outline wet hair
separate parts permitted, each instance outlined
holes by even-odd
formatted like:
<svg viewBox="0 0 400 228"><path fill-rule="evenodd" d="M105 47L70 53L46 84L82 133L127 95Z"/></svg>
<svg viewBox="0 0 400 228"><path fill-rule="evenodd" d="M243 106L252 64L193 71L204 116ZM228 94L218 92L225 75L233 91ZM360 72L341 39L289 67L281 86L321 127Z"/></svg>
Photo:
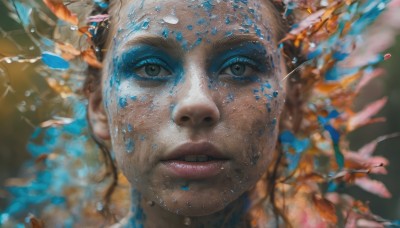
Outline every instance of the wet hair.
<svg viewBox="0 0 400 228"><path fill-rule="evenodd" d="M282 171L286 165L283 152L278 141L276 148L274 162L259 181L264 188L254 188L257 194L261 196L245 216L246 227L250 227L257 226L257 217L260 217L259 209L264 209L265 202L269 201L273 207L272 210L276 222L276 226L279 227L281 222L290 227L290 223L282 206L277 204L276 199L276 188L278 178L282 176ZM291 74L287 82L287 88L285 106L281 116L280 129L289 129L293 132L299 132L304 114L302 110L309 96L313 84L307 79L303 79L295 73ZM113 192L118 184L118 170L114 161L106 145L91 132L92 137L101 150L108 170L107 175L112 177L112 181L106 191L104 198L105 206L102 212L106 216L112 216L107 209ZM268 0L264 0L273 13L272 17L275 21L274 31L278 41L282 40L285 36L294 20L293 16L284 17L284 13L285 5L280 1ZM92 39L92 47L99 62L103 61L106 51L106 46L109 34L110 26L110 19L106 19L96 25ZM83 90L87 97L91 94L95 102L102 103L101 94L101 69L89 66L87 70L87 75ZM289 44L284 44L282 52L288 72L292 71L305 59L300 56L298 49ZM109 8L105 8L95 5L91 15L105 14L109 14ZM297 62L291 61L296 56ZM113 2L106 0L107 5Z"/></svg>

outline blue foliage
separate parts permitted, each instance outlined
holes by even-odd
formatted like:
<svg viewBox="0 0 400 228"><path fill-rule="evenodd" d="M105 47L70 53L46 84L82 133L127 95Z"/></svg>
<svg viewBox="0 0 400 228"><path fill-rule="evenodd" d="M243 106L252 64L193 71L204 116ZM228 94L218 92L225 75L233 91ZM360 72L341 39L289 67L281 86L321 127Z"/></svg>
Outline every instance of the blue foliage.
<svg viewBox="0 0 400 228"><path fill-rule="evenodd" d="M43 52L42 55L42 59L43 63L47 65L49 68L57 70L65 70L69 69L70 65L68 61L67 61L61 57L53 53L49 52Z"/></svg>
<svg viewBox="0 0 400 228"><path fill-rule="evenodd" d="M302 152L303 152L308 148L310 144L310 140L308 139L297 139L292 132L285 130L287 131L284 131L280 134L279 139L282 145L283 150L288 161L288 171L292 171L297 168L298 164L299 164Z"/></svg>

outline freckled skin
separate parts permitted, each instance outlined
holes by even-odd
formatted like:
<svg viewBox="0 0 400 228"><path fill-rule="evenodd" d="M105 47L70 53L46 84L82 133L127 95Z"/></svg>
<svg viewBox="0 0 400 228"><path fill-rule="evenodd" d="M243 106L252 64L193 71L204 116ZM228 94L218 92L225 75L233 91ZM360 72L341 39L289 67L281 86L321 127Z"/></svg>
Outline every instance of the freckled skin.
<svg viewBox="0 0 400 228"><path fill-rule="evenodd" d="M183 224L183 215L201 219L194 219L194 224L211 224L227 206L239 202L245 192L251 188L270 165L278 134L276 122L279 118L284 103L284 89L280 82L284 70L278 67L279 55L275 38L270 40L266 37L274 37L270 11L263 1L215 1L199 1L179 0L163 1L148 0L144 1L122 1L122 7L117 5L113 7L111 35L103 75L103 102L105 106L113 149L119 166L134 188L140 193L143 201L155 201L154 207L143 205L146 219L145 224L150 227L156 226L157 222L150 220L153 214L161 224ZM203 180L184 180L167 175L162 171L160 160L170 151L184 142L207 141L215 145L229 160L226 168L214 177ZM121 57L132 48L141 44L136 42L142 36L151 36L166 40L176 46L165 50L167 63L170 59L176 59L182 70L178 73L167 69L166 80L160 81L151 80L143 81L139 76L144 74L143 68L130 67L127 62L136 62L136 57L127 60ZM252 80L234 79L230 66L222 68L227 59L218 59L221 54L237 47L239 54L248 42L254 42L264 47L266 57L253 60L259 65L276 66L261 70L253 69L259 66L249 66L245 63L248 75ZM213 44L227 37L241 35L241 41L216 52ZM171 14L178 18L177 24L167 23L162 19ZM181 121L183 116L189 116L194 122ZM210 117L211 121L205 122L203 117ZM230 15L228 24L225 15ZM248 59L255 59L249 53ZM236 54L229 54L233 59Z"/></svg>

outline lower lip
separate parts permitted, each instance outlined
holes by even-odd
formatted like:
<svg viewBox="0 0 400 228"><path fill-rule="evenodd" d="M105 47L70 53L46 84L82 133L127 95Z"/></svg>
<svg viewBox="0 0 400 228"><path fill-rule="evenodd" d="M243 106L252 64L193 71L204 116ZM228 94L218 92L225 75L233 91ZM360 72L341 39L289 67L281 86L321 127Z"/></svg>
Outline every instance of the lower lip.
<svg viewBox="0 0 400 228"><path fill-rule="evenodd" d="M191 179L203 179L215 176L223 170L223 165L227 162L224 160L218 160L203 162L189 162L177 160L171 161L165 161L162 163L172 175L180 178Z"/></svg>

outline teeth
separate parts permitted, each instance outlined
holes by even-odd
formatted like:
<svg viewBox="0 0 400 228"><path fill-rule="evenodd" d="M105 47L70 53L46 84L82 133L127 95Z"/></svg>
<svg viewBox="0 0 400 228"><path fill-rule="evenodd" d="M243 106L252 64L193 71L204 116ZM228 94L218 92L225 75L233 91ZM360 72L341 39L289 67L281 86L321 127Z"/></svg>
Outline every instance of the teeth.
<svg viewBox="0 0 400 228"><path fill-rule="evenodd" d="M208 161L208 156L206 155L188 155L184 157L184 161L191 162L204 162Z"/></svg>

